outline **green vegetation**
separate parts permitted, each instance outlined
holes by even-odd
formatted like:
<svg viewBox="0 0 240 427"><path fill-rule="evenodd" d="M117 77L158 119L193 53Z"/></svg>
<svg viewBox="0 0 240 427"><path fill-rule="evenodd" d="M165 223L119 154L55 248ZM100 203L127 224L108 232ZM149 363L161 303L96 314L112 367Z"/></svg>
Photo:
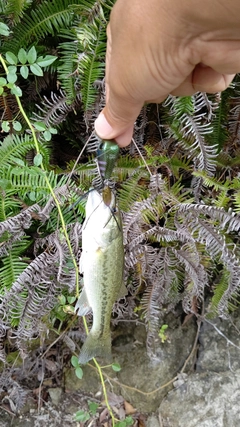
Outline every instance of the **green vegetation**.
<svg viewBox="0 0 240 427"><path fill-rule="evenodd" d="M54 0L50 2L41 0L3 0L0 6L0 102L1 120L0 153L0 358L5 364L8 351L20 350L22 359L27 353L27 344L40 335L43 343L50 329L58 335L65 328L69 331L78 325L73 306L79 293L81 279L78 268L81 251L81 225L84 218L85 194L98 174L93 159L98 143L93 131L94 120L104 104L104 62L106 46L106 25L112 5L111 0ZM181 98L169 97L163 105L145 107L137 122L134 137L142 155L133 147L122 150L112 177L117 187L119 206L123 212L126 259L126 274L129 297L114 306L114 319L129 319L137 312L145 319L148 332L147 346L149 354L153 353L153 341L158 334L164 343L166 339L165 315L181 303L185 312L204 317L224 316L239 305L240 273L239 233L240 226L239 131L240 101L238 76L232 86L221 95L209 96L200 93L190 97ZM78 421L86 421L97 409L89 405L89 410L77 413ZM83 373L75 354L71 360L79 379ZM202 302L207 298L210 302L205 313L201 313ZM126 427L132 424L131 418L119 422L119 427ZM14 337L14 343L8 341L9 330ZM115 363L111 366L117 373L119 366ZM95 360L98 371L101 377L101 368ZM83 148L87 140L90 151Z"/></svg>

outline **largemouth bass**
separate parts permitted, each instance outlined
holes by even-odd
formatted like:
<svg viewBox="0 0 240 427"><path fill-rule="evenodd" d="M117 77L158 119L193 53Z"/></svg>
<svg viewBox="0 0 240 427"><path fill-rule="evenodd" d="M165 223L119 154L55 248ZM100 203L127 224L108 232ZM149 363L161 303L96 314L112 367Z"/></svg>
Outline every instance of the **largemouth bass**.
<svg viewBox="0 0 240 427"><path fill-rule="evenodd" d="M107 186L101 194L95 190L90 191L86 206L86 217L82 231L82 253L80 263L80 270L83 274L83 279L84 287L76 306L75 310L80 315L86 315L92 308L93 316L93 325L80 352L79 363L84 364L94 357L102 357L106 359L110 358L111 352L110 319L113 305L116 300L126 295L127 291L123 283L124 255L122 226L120 213L116 205L116 201L114 193Z"/></svg>

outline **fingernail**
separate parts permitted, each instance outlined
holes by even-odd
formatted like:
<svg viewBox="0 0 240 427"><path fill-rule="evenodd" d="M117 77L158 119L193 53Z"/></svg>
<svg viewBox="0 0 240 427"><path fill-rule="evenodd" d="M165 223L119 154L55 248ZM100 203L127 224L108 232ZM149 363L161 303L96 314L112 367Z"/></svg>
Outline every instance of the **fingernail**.
<svg viewBox="0 0 240 427"><path fill-rule="evenodd" d="M106 119L104 113L100 113L100 114L98 117L95 121L95 130L98 136L102 138L106 138L107 139L111 137L113 130L113 129Z"/></svg>

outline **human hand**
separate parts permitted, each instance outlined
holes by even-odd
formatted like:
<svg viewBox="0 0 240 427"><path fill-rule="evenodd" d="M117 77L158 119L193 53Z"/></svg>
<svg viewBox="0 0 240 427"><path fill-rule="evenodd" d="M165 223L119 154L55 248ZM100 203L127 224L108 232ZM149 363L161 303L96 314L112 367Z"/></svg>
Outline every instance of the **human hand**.
<svg viewBox="0 0 240 427"><path fill-rule="evenodd" d="M108 31L108 38L106 64L106 106L95 122L96 133L103 139L115 139L121 147L130 144L134 123L142 107L145 102L160 103L170 94L181 96L187 96L199 91L211 93L221 91L227 88L236 73L240 71L240 2L236 0L189 0L118 0L112 10Z"/></svg>

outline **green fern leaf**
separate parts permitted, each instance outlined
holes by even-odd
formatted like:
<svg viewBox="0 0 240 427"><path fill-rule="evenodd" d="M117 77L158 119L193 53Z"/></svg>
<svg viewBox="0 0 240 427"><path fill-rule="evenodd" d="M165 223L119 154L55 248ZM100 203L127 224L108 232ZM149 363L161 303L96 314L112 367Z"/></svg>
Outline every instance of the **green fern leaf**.
<svg viewBox="0 0 240 427"><path fill-rule="evenodd" d="M102 80L104 76L105 64L106 40L105 27L95 21L93 25L85 24L80 27L77 33L83 53L78 64L78 70L80 79L82 98L85 111L88 111L93 105L95 101L97 92L98 92L94 84L98 80Z"/></svg>
<svg viewBox="0 0 240 427"><path fill-rule="evenodd" d="M33 0L7 0L6 7L4 11L4 12L7 16L11 16L11 20L15 23L19 22L24 12L25 11L30 7Z"/></svg>
<svg viewBox="0 0 240 427"><path fill-rule="evenodd" d="M30 239L26 236L21 238L21 241L15 242L12 246L7 256L1 258L0 277L0 294L3 295L6 289L10 289L12 285L28 265L26 256L23 260L20 256L23 252L24 253L31 243Z"/></svg>
<svg viewBox="0 0 240 427"><path fill-rule="evenodd" d="M24 13L20 23L14 27L11 39L4 44L5 49L17 54L19 49L28 47L33 41L40 40L49 35L53 35L59 33L60 29L65 28L69 28L75 18L71 8L74 5L81 4L81 0L74 0L74 4L72 0L53 0L52 2L44 1L35 8L30 11Z"/></svg>

